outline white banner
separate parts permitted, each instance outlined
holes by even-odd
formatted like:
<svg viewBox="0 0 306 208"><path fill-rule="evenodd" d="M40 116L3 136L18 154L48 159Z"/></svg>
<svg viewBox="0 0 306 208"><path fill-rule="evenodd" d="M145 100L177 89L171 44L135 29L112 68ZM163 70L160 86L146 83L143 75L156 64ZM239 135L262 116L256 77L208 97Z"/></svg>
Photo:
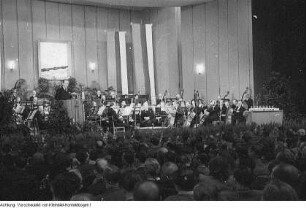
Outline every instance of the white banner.
<svg viewBox="0 0 306 208"><path fill-rule="evenodd" d="M119 36L120 52L120 57L121 75L121 81L122 91L122 95L127 95L129 91L128 90L128 84L127 69L127 65L126 42L126 37L125 39L126 32L119 32Z"/></svg>
<svg viewBox="0 0 306 208"><path fill-rule="evenodd" d="M155 85L154 66L154 60L153 47L152 28L152 24L146 24L145 27L146 38L146 42L147 48L146 47L147 53L148 66L150 83L150 88L151 104L154 105L156 104L156 98Z"/></svg>

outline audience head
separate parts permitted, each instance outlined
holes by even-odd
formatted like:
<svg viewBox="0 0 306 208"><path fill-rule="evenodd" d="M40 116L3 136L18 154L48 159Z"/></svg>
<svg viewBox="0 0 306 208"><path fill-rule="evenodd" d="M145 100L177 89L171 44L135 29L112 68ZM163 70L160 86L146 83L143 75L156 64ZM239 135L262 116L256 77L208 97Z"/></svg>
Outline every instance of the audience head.
<svg viewBox="0 0 306 208"><path fill-rule="evenodd" d="M163 164L162 167L162 175L168 178L173 178L174 174L178 171L178 167L175 163L171 162L167 162Z"/></svg>
<svg viewBox="0 0 306 208"><path fill-rule="evenodd" d="M75 195L71 197L70 201L97 201L98 199L97 197L89 193L82 193Z"/></svg>
<svg viewBox="0 0 306 208"><path fill-rule="evenodd" d="M240 168L242 169L237 169L234 173L234 177L237 182L241 185L245 186L246 187L250 187L253 181L253 175L250 169L248 168Z"/></svg>
<svg viewBox="0 0 306 208"><path fill-rule="evenodd" d="M160 199L160 192L158 187L154 182L148 181L143 181L145 182L140 182L140 183L136 185L135 190L133 196L135 201L159 201Z"/></svg>
<svg viewBox="0 0 306 208"><path fill-rule="evenodd" d="M295 155L288 149L284 149L284 150L278 153L277 152L276 159L279 162L290 164L294 164L295 160Z"/></svg>
<svg viewBox="0 0 306 208"><path fill-rule="evenodd" d="M125 172L122 177L120 181L120 185L125 191L129 192L133 192L136 185L137 184L143 180L142 176L136 171L135 170L132 170Z"/></svg>
<svg viewBox="0 0 306 208"><path fill-rule="evenodd" d="M103 158L101 158L96 161L96 165L98 172L101 172L101 174L104 170L105 172L105 170L108 166L109 165L107 160Z"/></svg>
<svg viewBox="0 0 306 208"><path fill-rule="evenodd" d="M274 180L271 182L265 187L263 195L263 200L266 201L294 201L298 200L298 197L296 192L295 191L289 184L282 182L278 180Z"/></svg>
<svg viewBox="0 0 306 208"><path fill-rule="evenodd" d="M81 180L75 173L71 172L67 172L57 175L51 182L51 190L53 195L53 199L56 200L65 201L70 200L70 199L80 188L81 184Z"/></svg>
<svg viewBox="0 0 306 208"><path fill-rule="evenodd" d="M196 175L192 169L183 168L176 173L176 178L175 176L174 182L178 191L192 191L194 187L197 183Z"/></svg>
<svg viewBox="0 0 306 208"><path fill-rule="evenodd" d="M228 179L229 175L229 165L226 159L222 157L218 156L214 158L209 162L209 167L210 175L214 177L216 179L222 182L224 182Z"/></svg>
<svg viewBox="0 0 306 208"><path fill-rule="evenodd" d="M123 153L123 159L128 165L132 165L134 162L134 158L135 160L134 155L135 154L131 151L127 151Z"/></svg>
<svg viewBox="0 0 306 208"><path fill-rule="evenodd" d="M206 184L199 183L194 187L193 192L194 200L199 201L214 201L218 199L218 191L216 186L210 186Z"/></svg>
<svg viewBox="0 0 306 208"><path fill-rule="evenodd" d="M81 152L77 152L76 155L77 160L81 163L79 164L86 164L84 163L88 162L89 158L89 155L87 151L79 151Z"/></svg>
<svg viewBox="0 0 306 208"><path fill-rule="evenodd" d="M297 183L299 178L299 172L297 168L292 165L286 164L280 163L282 164L280 164L273 168L272 173L272 177L273 177L279 180L289 184L290 185L294 187Z"/></svg>
<svg viewBox="0 0 306 208"><path fill-rule="evenodd" d="M104 173L105 181L110 184L114 184L113 185L118 183L120 179L120 171L118 167L113 165L109 165L105 170Z"/></svg>
<svg viewBox="0 0 306 208"><path fill-rule="evenodd" d="M148 160L147 158L145 162L144 166L145 164L146 173L149 175L154 176L158 176L158 175L160 171L160 165L158 161L154 158L148 158Z"/></svg>

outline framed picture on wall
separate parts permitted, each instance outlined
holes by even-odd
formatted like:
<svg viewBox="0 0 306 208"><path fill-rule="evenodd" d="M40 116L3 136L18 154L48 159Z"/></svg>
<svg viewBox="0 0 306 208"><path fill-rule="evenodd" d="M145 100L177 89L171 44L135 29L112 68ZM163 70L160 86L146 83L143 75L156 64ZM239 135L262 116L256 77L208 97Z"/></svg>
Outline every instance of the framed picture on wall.
<svg viewBox="0 0 306 208"><path fill-rule="evenodd" d="M44 78L50 80L61 80L68 79L71 75L71 43L68 41L39 41L38 44L38 51L39 73L39 77Z"/></svg>

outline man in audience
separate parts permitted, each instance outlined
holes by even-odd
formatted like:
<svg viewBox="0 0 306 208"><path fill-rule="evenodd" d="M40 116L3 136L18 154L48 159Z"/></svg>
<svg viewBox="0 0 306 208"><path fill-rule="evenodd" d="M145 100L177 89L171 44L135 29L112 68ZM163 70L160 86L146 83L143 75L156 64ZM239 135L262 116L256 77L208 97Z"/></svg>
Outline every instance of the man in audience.
<svg viewBox="0 0 306 208"><path fill-rule="evenodd" d="M162 199L164 199L172 195L176 195L177 193L175 186L174 180L176 175L179 168L178 167L175 163L171 162L167 162L163 164L161 172L161 179L159 183L159 185L161 192Z"/></svg>
<svg viewBox="0 0 306 208"><path fill-rule="evenodd" d="M122 177L120 181L120 186L124 189L125 193L125 199L126 201L130 201L134 200L133 195L134 189L135 191L135 186L142 181L143 181L143 179L139 173L137 171L133 170L129 170L125 172L124 172Z"/></svg>
<svg viewBox="0 0 306 208"><path fill-rule="evenodd" d="M121 177L119 168L113 165L109 165L105 170L104 175L106 184L106 188L105 192L102 193L102 200L107 201L124 201L125 199L125 193L123 189L119 187L119 185L120 177Z"/></svg>
<svg viewBox="0 0 306 208"><path fill-rule="evenodd" d="M298 199L297 193L295 191L289 184L282 182L278 180L274 180L266 186L263 193L263 200L266 201L297 201Z"/></svg>
<svg viewBox="0 0 306 208"><path fill-rule="evenodd" d="M179 170L178 173L177 173L174 181L177 192L177 194L175 195L170 196L165 199L165 201L193 201L193 189L197 182L196 177L193 170L189 169L186 168L186 169Z"/></svg>
<svg viewBox="0 0 306 208"><path fill-rule="evenodd" d="M218 198L218 191L216 187L205 185L207 184L200 183L196 185L193 190L194 194L194 200L197 201L216 201Z"/></svg>
<svg viewBox="0 0 306 208"><path fill-rule="evenodd" d="M145 181L143 182L142 182L137 185L136 184L135 190L133 195L134 201L159 201L160 199L160 192L158 187L154 182L150 181Z"/></svg>
<svg viewBox="0 0 306 208"><path fill-rule="evenodd" d="M236 185L235 183L235 190L223 191L219 194L219 200L228 201L257 201L261 200L262 196L262 191L252 190L251 191L250 187L253 181L253 176L250 169L246 168L242 169L239 169L234 172L234 178L237 183Z"/></svg>
<svg viewBox="0 0 306 208"><path fill-rule="evenodd" d="M56 201L69 201L73 195L77 193L81 186L81 181L80 179L75 173L71 172L67 172L57 175L51 182L51 189L53 196L53 200Z"/></svg>

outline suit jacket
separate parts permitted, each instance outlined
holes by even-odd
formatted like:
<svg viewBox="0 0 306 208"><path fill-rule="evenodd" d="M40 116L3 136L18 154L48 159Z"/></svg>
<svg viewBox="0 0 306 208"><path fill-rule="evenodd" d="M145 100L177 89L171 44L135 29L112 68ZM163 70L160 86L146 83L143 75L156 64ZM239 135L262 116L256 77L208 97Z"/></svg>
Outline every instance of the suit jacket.
<svg viewBox="0 0 306 208"><path fill-rule="evenodd" d="M68 100L72 98L71 94L66 90L62 87L59 88L59 90L58 88L55 95L55 99L58 100Z"/></svg>

